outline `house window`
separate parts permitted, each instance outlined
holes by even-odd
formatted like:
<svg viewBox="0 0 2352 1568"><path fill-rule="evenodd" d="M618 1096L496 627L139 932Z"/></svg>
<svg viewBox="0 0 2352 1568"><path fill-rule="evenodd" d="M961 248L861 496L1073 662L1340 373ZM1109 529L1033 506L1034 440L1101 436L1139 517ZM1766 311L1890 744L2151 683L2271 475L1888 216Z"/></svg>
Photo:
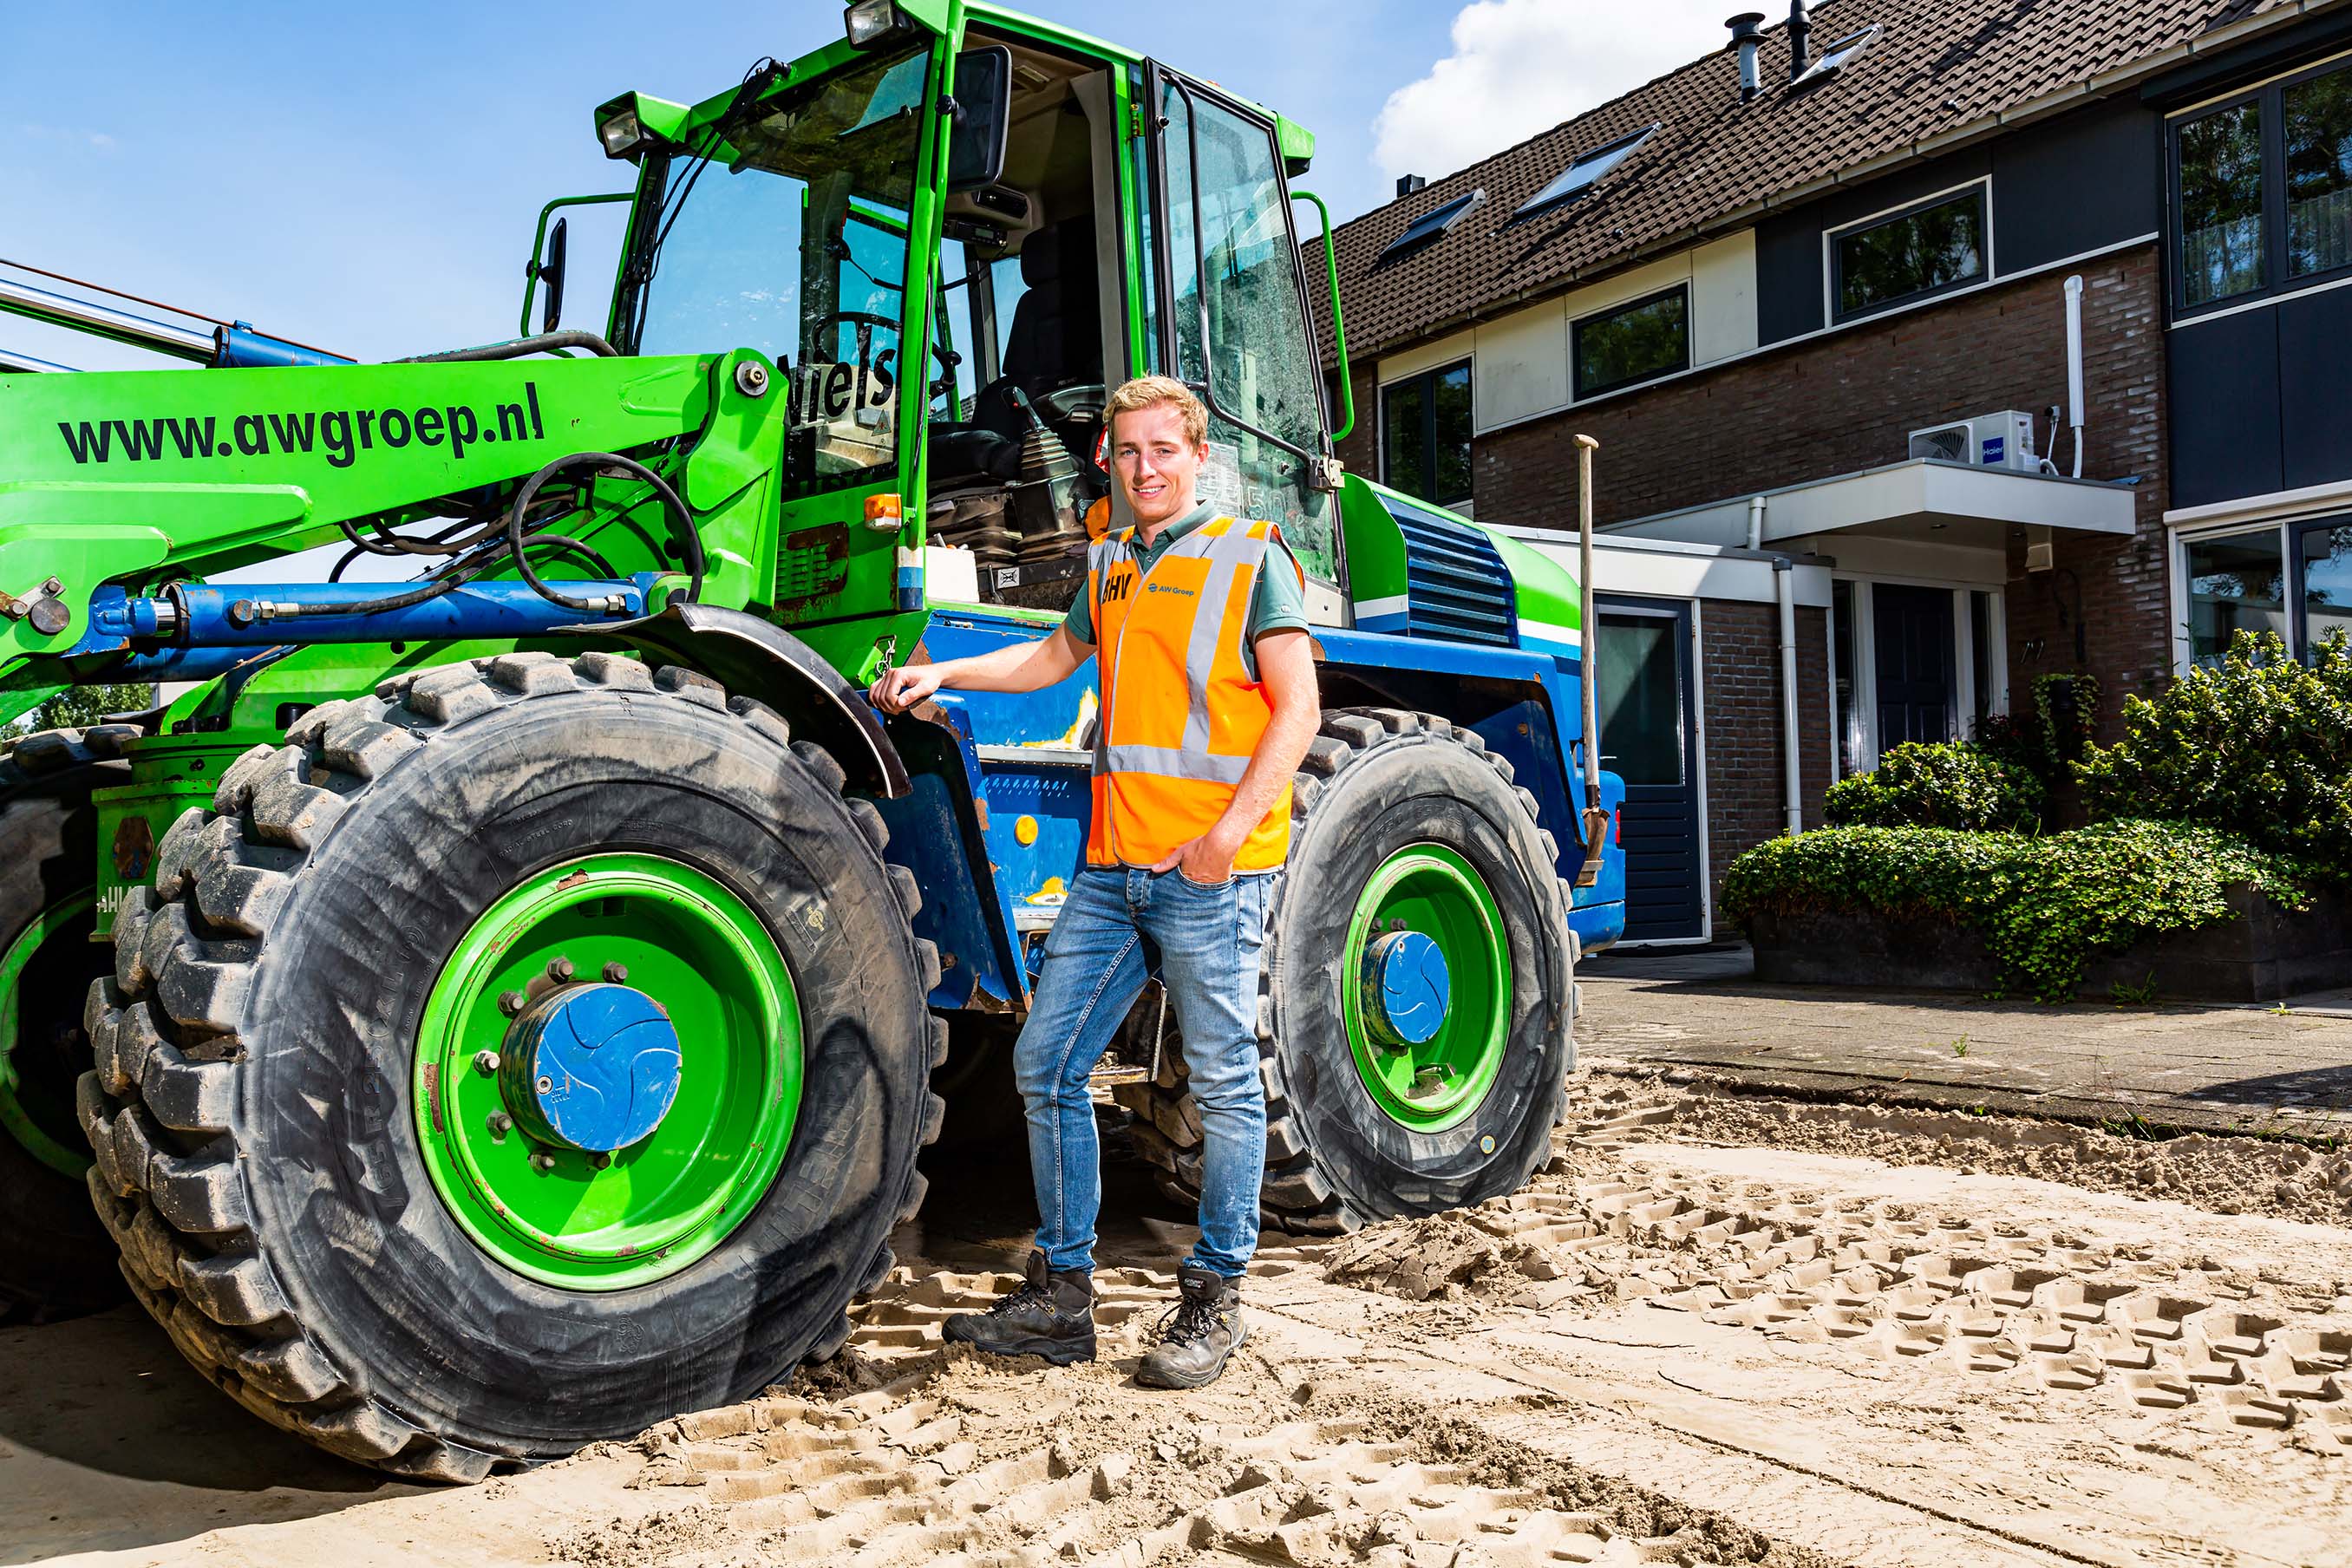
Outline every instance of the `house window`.
<svg viewBox="0 0 2352 1568"><path fill-rule="evenodd" d="M1573 327L1572 353L1576 397L1580 400L1690 368L1688 289L1686 285L1578 321Z"/></svg>
<svg viewBox="0 0 2352 1568"><path fill-rule="evenodd" d="M2303 619L2299 646L2306 650L2315 647L2332 632L2340 630L2352 639L2352 519L2337 518L2299 529L2300 545L2301 608Z"/></svg>
<svg viewBox="0 0 2352 1568"><path fill-rule="evenodd" d="M2264 284L2261 106L2251 102L2221 110L2183 125L2179 132L2180 263L2184 303L2191 308L2252 291Z"/></svg>
<svg viewBox="0 0 2352 1568"><path fill-rule="evenodd" d="M1879 40L1883 33L1883 26L1874 24L1841 37L1793 80L1792 86L1801 86L1843 69L1852 64Z"/></svg>
<svg viewBox="0 0 2352 1568"><path fill-rule="evenodd" d="M2340 62L2261 88L2237 101L2174 121L2171 142L2178 310L2189 312L2352 272L2352 65Z"/></svg>
<svg viewBox="0 0 2352 1568"><path fill-rule="evenodd" d="M1952 289L1983 278L1988 270L1986 189L1980 184L1958 195L1939 197L1891 216L1873 219L1831 237L1835 318L1842 321Z"/></svg>
<svg viewBox="0 0 2352 1568"><path fill-rule="evenodd" d="M2191 541L2185 547L2185 572L2188 586L2189 662L2202 667L2218 664L2235 633L2242 630L2288 637L2284 554L2280 529L2271 528L2259 532Z"/></svg>
<svg viewBox="0 0 2352 1568"><path fill-rule="evenodd" d="M1383 482L1404 493L1450 508L1465 508L1472 500L1471 468L1472 406L1470 363L1465 361L1388 384L1381 389Z"/></svg>
<svg viewBox="0 0 2352 1568"><path fill-rule="evenodd" d="M2336 271L2352 265L2352 67L2343 67L2282 89L2286 217L2287 276L2297 279Z"/></svg>
<svg viewBox="0 0 2352 1568"><path fill-rule="evenodd" d="M1514 219L1522 218L1581 195L1630 157L1661 127L1654 123L1575 158L1568 168L1514 211Z"/></svg>

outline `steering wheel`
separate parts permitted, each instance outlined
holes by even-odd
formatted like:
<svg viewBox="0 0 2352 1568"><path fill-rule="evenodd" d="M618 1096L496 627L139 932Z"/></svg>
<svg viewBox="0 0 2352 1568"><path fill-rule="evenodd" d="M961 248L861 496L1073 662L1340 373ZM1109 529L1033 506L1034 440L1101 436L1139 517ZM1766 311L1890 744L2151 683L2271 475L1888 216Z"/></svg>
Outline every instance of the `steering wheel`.
<svg viewBox="0 0 2352 1568"><path fill-rule="evenodd" d="M1099 422L1108 403L1108 387L1099 384L1069 386L1034 397L1032 405L1050 422Z"/></svg>

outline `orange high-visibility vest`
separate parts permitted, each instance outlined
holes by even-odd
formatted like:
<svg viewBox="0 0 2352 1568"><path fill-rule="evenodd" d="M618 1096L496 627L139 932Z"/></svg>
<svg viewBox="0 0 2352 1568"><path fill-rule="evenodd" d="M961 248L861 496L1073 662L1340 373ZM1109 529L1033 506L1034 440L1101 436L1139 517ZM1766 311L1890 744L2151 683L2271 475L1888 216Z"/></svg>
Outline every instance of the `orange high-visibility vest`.
<svg viewBox="0 0 2352 1568"><path fill-rule="evenodd" d="M1150 866L1213 826L1230 805L1273 712L1261 681L1251 679L1242 656L1255 588L1276 531L1271 523L1217 517L1172 542L1143 574L1129 547L1133 527L1089 545L1088 564L1102 707L1094 759L1087 862L1099 866ZM1234 858L1236 871L1268 870L1283 865L1287 850L1292 788L1287 784Z"/></svg>

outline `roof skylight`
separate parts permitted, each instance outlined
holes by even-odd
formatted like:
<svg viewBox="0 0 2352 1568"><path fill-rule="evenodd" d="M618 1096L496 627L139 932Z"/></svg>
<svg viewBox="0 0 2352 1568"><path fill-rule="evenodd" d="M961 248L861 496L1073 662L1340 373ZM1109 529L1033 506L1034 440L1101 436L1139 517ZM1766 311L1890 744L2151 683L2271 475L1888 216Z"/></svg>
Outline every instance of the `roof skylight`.
<svg viewBox="0 0 2352 1568"><path fill-rule="evenodd" d="M1578 195L1601 180L1640 148L1661 126L1655 122L1576 158L1568 169L1518 207L1513 216L1521 217Z"/></svg>
<svg viewBox="0 0 2352 1568"><path fill-rule="evenodd" d="M1845 68L1874 44L1883 33L1883 26L1874 24L1844 37L1831 45L1790 85L1797 86L1818 79Z"/></svg>
<svg viewBox="0 0 2352 1568"><path fill-rule="evenodd" d="M1382 250L1381 258L1417 248L1447 234L1487 198L1483 186L1453 199L1421 216Z"/></svg>

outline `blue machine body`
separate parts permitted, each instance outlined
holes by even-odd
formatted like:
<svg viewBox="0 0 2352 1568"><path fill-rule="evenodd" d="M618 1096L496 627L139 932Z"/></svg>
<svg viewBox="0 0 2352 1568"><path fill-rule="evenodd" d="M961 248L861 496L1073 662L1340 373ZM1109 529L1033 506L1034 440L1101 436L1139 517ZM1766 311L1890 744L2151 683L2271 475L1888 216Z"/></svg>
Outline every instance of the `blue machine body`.
<svg viewBox="0 0 2352 1568"><path fill-rule="evenodd" d="M256 331L249 323L240 321L215 329L215 368L269 368L352 364L356 361Z"/></svg>
<svg viewBox="0 0 2352 1568"><path fill-rule="evenodd" d="M1066 680L1032 694L940 691L935 700L948 725L894 719L889 732L904 752L915 789L904 799L877 801L891 832L887 856L914 872L925 891L916 930L940 948L941 979L930 1000L936 1006L1018 1010L1027 1003L1034 935L1050 927L1083 860L1091 806L1091 746L1099 698L1092 661ZM1316 626L1325 679L1355 673L1376 684L1382 671L1423 673L1487 692L1481 717L1455 716L1512 765L1517 784L1535 796L1539 819L1559 846L1555 873L1572 884L1582 863L1580 748L1571 737L1580 726L1580 667L1572 655ZM931 661L975 655L1048 636L1060 618L959 605L934 609L919 656ZM1602 802L1613 826L1596 885L1574 890L1570 921L1585 953L1605 948L1622 938L1625 921L1623 855L1614 843L1613 823L1625 797L1622 780L1601 773Z"/></svg>

